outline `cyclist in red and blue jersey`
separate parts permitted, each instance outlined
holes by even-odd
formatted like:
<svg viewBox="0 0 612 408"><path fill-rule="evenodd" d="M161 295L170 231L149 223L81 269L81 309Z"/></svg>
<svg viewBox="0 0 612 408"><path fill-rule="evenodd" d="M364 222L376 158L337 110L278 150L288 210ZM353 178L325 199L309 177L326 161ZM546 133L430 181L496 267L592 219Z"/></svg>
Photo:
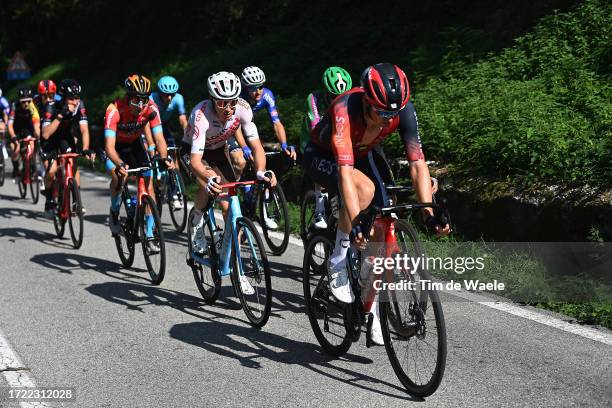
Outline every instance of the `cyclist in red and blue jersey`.
<svg viewBox="0 0 612 408"><path fill-rule="evenodd" d="M121 204L121 191L120 187L127 177L127 169L131 167L144 167L149 166L149 158L141 139L141 134L151 132L161 157L167 160L168 168L172 168L172 159L167 156L167 150L162 128L158 106L150 99L150 81L147 77L137 74L127 77L124 83L126 95L117 99L106 108L104 131L105 136L106 168L112 178L110 185L111 201L109 226L113 235L118 234L120 230L118 215ZM151 214L147 214L146 236L150 238L153 234L154 220ZM155 199L151 178L151 170L145 174L145 182L150 196ZM159 246L153 241L148 241L150 253L159 253Z"/></svg>
<svg viewBox="0 0 612 408"><path fill-rule="evenodd" d="M354 300L346 267L346 257L349 244L349 234L360 212L368 207L373 200L378 205L388 204L383 180L372 154L372 150L387 137L397 130L403 141L418 202L430 202L432 195L431 177L421 147L416 111L409 101L410 94L407 77L399 67L389 63L380 63L366 68L361 79L361 86L345 93L334 99L324 116L311 133L311 142L305 147L304 162L306 171L313 180L330 190L339 192L343 204L338 223L335 246L329 261L330 287L333 294L340 301L351 304ZM430 208L423 210L426 224L438 234L449 234L450 226L439 221ZM371 333L375 344L383 344L378 311L378 303L374 302L371 312L375 318ZM359 231L354 242L360 246L364 246L367 238Z"/></svg>
<svg viewBox="0 0 612 408"><path fill-rule="evenodd" d="M335 97L352 88L352 79L349 73L343 68L335 66L330 66L324 72L322 78L323 89L316 90L308 95L306 102L307 115L304 120L303 130L300 139L300 145L302 152L310 139L310 134L312 130L320 120L332 101ZM325 219L325 201L327 197L327 193L322 191L321 187L318 183L314 183L315 199L315 209L313 219L313 227L317 229L327 229L327 223Z"/></svg>

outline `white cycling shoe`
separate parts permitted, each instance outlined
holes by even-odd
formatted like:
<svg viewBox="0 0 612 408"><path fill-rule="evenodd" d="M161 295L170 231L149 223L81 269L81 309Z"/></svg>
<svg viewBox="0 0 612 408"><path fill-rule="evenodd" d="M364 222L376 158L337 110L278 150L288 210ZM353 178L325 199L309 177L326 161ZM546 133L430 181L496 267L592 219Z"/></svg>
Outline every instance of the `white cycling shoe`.
<svg viewBox="0 0 612 408"><path fill-rule="evenodd" d="M177 195L174 195L172 198L172 205L173 209L178 209L176 210L183 209L183 204L181 200L180 201Z"/></svg>
<svg viewBox="0 0 612 408"><path fill-rule="evenodd" d="M332 294L340 301L344 303L351 303L355 300L354 295L351 289L348 273L346 266L346 261L345 259L335 265L329 265L329 283Z"/></svg>
<svg viewBox="0 0 612 408"><path fill-rule="evenodd" d="M252 286L246 277L247 276L241 275L239 279L240 281L241 292L245 295L252 295L256 292Z"/></svg>
<svg viewBox="0 0 612 408"><path fill-rule="evenodd" d="M324 212L319 212L314 214L314 221L313 225L315 229L318 229L323 230L328 228L328 226L324 216Z"/></svg>
<svg viewBox="0 0 612 408"><path fill-rule="evenodd" d="M373 323L370 332L370 338L374 344L381 346L384 345L384 341L382 333L382 330L380 322L379 313L378 301L377 300L373 303L371 311L373 316Z"/></svg>
<svg viewBox="0 0 612 408"><path fill-rule="evenodd" d="M191 230L192 242L191 241L192 251L195 253L202 255L206 253L208 249L208 242L204 234L204 230L203 225L194 226L192 225L190 226Z"/></svg>
<svg viewBox="0 0 612 408"><path fill-rule="evenodd" d="M275 230L278 229L278 225L275 221L274 219L268 218L266 205L264 203L263 210L263 216L265 224L267 229L271 230Z"/></svg>

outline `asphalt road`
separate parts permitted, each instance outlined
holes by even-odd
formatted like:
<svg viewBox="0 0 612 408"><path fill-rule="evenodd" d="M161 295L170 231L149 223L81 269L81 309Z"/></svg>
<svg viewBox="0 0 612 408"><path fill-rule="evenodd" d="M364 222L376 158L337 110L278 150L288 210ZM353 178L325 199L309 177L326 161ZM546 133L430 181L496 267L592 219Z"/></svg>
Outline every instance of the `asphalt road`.
<svg viewBox="0 0 612 408"><path fill-rule="evenodd" d="M303 248L292 244L282 257L271 257L274 295L272 317L261 331L250 327L227 281L215 306L206 306L201 300L189 268L185 264L185 236L167 232L168 269L161 287L150 285L139 247L133 269L122 269L106 221L109 203L107 182L91 175L83 178L82 197L87 208L84 243L80 250L72 250L70 238L56 239L52 223L42 217L42 202L35 206L28 200L18 199L17 187L9 179L0 190L0 330L38 386L67 386L76 388L78 401L54 406L83 407L325 406L336 407L374 406L465 407L524 407L612 406L612 345L449 295L443 297L448 336L448 360L444 379L437 393L423 401L406 394L395 376L383 347L366 348L364 339L353 345L346 356L336 360L323 353L314 337L304 311L300 272ZM19 406L14 403L0 402L0 407ZM8 383L0 376L0 388Z"/></svg>

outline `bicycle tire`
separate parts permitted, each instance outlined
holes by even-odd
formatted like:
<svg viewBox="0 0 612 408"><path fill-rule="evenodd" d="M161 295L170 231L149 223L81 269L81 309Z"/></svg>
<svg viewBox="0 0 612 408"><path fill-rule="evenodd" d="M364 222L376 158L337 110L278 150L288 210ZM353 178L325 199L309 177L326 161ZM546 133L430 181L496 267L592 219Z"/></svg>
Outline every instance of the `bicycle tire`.
<svg viewBox="0 0 612 408"><path fill-rule="evenodd" d="M310 225L314 216L314 210L316 203L316 194L314 190L308 190L304 196L301 202L300 209L300 237L302 240L304 248L307 246L310 233L309 228Z"/></svg>
<svg viewBox="0 0 612 408"><path fill-rule="evenodd" d="M60 214L63 203L63 186L59 180L59 171L58 176L53 183L52 192L57 191L57 202L54 210L53 211L53 217L54 227L56 234L58 238L63 238L65 230L65 226L66 220L62 218Z"/></svg>
<svg viewBox="0 0 612 408"><path fill-rule="evenodd" d="M265 240L271 253L277 256L283 254L288 247L290 232L287 203L284 193L280 184L278 184L274 187L265 187L260 190L258 200L259 218ZM270 192L270 202L276 203L276 208L273 212L272 217L277 223L279 232L283 234L282 240L278 243L274 241L271 233L276 231L269 230L264 217L265 193L267 188ZM269 216L272 214L266 214Z"/></svg>
<svg viewBox="0 0 612 408"><path fill-rule="evenodd" d="M163 280L165 275L166 259L165 245L162 225L159 213L157 211L157 205L150 196L146 195L142 197L142 203L139 209L139 218L142 249L146 265L153 284L158 286ZM154 229L153 227L154 238L151 239L146 237L146 207L149 207L154 221ZM159 265L153 265L151 258L152 254L147 246L148 241L157 241L159 248L159 261Z"/></svg>
<svg viewBox="0 0 612 408"><path fill-rule="evenodd" d="M327 268L328 260L333 248L333 242L322 234L317 234L311 238L305 250L302 269L303 275L303 289L307 313L311 327L319 343L325 352L336 357L340 357L348 351L352 342L344 322L345 306L332 295L329 286ZM337 328L338 334L332 333L330 336L339 340L335 345L323 333L330 333L330 327ZM330 326L330 309L335 310L335 319ZM318 254L314 253L319 245Z"/></svg>
<svg viewBox="0 0 612 408"><path fill-rule="evenodd" d="M33 203L35 205L38 203L40 195L40 181L38 177L38 160L35 158L39 157L35 153L30 163L30 191Z"/></svg>
<svg viewBox="0 0 612 408"><path fill-rule="evenodd" d="M192 269L193 274L196 285L206 304L213 305L216 301L219 295L221 287L221 277L218 268L218 257L215 245L210 245L209 250L209 256L210 264L209 266L201 264L191 258L192 246L191 247L192 239L191 228L188 228L188 264ZM208 236L208 242L213 244L212 220L207 220L206 225ZM188 216L189 225L191 225L193 214L193 207ZM204 279L208 275L210 275L210 281Z"/></svg>
<svg viewBox="0 0 612 408"><path fill-rule="evenodd" d="M130 200L130 196L124 191L122 194L122 204L121 204L118 217L121 229L121 232L114 236L115 245L120 259L123 266L127 268L132 266L135 256L135 237L136 233L133 228L134 219L129 216L127 200Z"/></svg>
<svg viewBox="0 0 612 408"><path fill-rule="evenodd" d="M0 187L4 186L6 172L5 167L4 148L4 144L0 142Z"/></svg>
<svg viewBox="0 0 612 408"><path fill-rule="evenodd" d="M177 184L179 192L180 193L179 198L182 202L184 208L176 210L172 207L171 200L168 200L169 209L171 219L174 226L177 232L183 232L187 223L188 214L187 203L187 197L185 193L185 187L183 179L180 172L173 170L168 173L175 177L175 181ZM178 222L178 214L174 214L180 212L182 215L182 221Z"/></svg>
<svg viewBox="0 0 612 408"><path fill-rule="evenodd" d="M445 323L441 304L437 291L429 289L421 289L418 295L413 291L406 291L407 298L411 300L405 310L412 318L403 323L392 321L399 319L404 320L405 315L392 312L392 302L388 291L381 292L380 311L380 320L386 352L396 375L407 391L412 395L420 397L426 397L432 395L438 388L442 380L446 364L447 344ZM398 343L402 342L407 345L414 345L418 348L419 341L424 340L434 329L437 342L435 365L430 377L420 381L423 377L419 375L411 375L402 365L398 353L408 358L409 352L397 352L392 339L392 332L398 339ZM417 251L422 249L414 227L406 221L398 220L395 223L395 235L403 234L412 241ZM431 276L426 269L421 268L411 273L400 274L400 279L415 279L408 275L417 275L420 280L431 280ZM410 331L410 326L405 323L421 322L431 316L433 310L433 323L417 324L415 332ZM424 356L423 352L419 349L419 353L413 353L415 357ZM426 343L427 351L434 347L431 343ZM414 364L410 363L409 367L419 367L415 360ZM427 306L428 298L431 302L431 312ZM424 318L419 317L426 314ZM424 252L420 251L419 256ZM394 302L399 303L396 299Z"/></svg>
<svg viewBox="0 0 612 408"><path fill-rule="evenodd" d="M74 249L78 249L82 246L84 231L84 226L82 208L82 204L79 187L74 178L69 181L69 194L68 199L69 215L68 222Z"/></svg>
<svg viewBox="0 0 612 408"><path fill-rule="evenodd" d="M27 186L25 182L25 164L23 165L24 169L18 173L20 174L18 184L19 195L21 199L25 199L27 192ZM23 163L23 160L20 162Z"/></svg>
<svg viewBox="0 0 612 408"><path fill-rule="evenodd" d="M268 320L271 312L272 294L270 270L265 249L263 242L253 222L249 218L241 217L236 220L236 235L241 242L241 234L246 234L246 238L241 246L245 245L245 249L250 250L250 255L257 259L249 263L256 266L253 271L246 271L244 275L252 286L252 282L257 283L263 282L265 286L265 293L260 296L259 290L254 287L254 294L250 295L243 292L240 280L240 271L238 267L238 257L236 251L235 243L232 241L232 260L233 266L231 276L232 283L237 294L243 309L248 319L253 326L260 328L264 326ZM263 307L259 316L256 316L253 310L254 308L249 305L249 301L254 295L257 305L261 306L260 298L263 302ZM244 270L245 264L240 258L241 265L240 269ZM244 252L241 247L241 253L246 253ZM258 252L255 247L259 248Z"/></svg>

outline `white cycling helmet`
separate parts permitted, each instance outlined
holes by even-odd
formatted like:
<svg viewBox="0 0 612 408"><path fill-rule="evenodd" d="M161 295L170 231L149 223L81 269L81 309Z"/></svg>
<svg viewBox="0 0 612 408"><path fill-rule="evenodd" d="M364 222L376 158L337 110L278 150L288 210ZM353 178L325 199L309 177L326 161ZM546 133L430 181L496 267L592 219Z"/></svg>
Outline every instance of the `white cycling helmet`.
<svg viewBox="0 0 612 408"><path fill-rule="evenodd" d="M241 75L243 83L248 86L253 86L262 85L266 80L264 72L259 68L255 66L249 66L244 68Z"/></svg>
<svg viewBox="0 0 612 408"><path fill-rule="evenodd" d="M208 77L207 84L209 95L213 98L221 100L232 100L237 98L241 91L241 87L240 80L237 75L226 71L221 71Z"/></svg>

